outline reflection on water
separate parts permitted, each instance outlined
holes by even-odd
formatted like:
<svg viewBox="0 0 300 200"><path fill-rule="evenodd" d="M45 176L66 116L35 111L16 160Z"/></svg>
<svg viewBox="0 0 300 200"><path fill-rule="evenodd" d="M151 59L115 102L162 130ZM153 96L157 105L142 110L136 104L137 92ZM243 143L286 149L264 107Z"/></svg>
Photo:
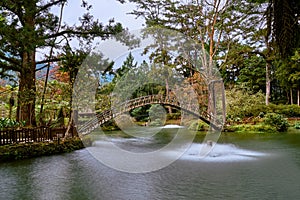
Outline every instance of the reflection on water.
<svg viewBox="0 0 300 200"><path fill-rule="evenodd" d="M208 157L201 160L196 156L202 144L194 143L188 151L178 160L167 167L155 172L140 174L133 174L120 172L107 167L99 162L90 155L87 149L76 151L72 153L0 164L0 199L26 199L30 200L51 199L76 200L89 199L98 200L159 199L231 199L299 199L300 193L300 135L266 136L255 136L246 135L224 135ZM139 143L140 141L118 139L114 142L124 144ZM171 152L163 156L172 156ZM154 141L143 141L148 144Z"/></svg>

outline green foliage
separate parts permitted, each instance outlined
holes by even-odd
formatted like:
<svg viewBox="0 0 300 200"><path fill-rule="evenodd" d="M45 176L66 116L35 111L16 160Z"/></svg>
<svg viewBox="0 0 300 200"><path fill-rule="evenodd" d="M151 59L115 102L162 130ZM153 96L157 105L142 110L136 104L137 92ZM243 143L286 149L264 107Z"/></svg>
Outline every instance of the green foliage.
<svg viewBox="0 0 300 200"><path fill-rule="evenodd" d="M264 106L264 96L261 92L253 93L244 89L238 89L234 88L234 89L226 91L226 101L227 105L226 106L227 118L232 120L238 118L243 118L253 116L258 116L258 114L262 111L258 108L260 108Z"/></svg>
<svg viewBox="0 0 300 200"><path fill-rule="evenodd" d="M296 122L294 126L296 129L300 129L300 122Z"/></svg>
<svg viewBox="0 0 300 200"><path fill-rule="evenodd" d="M270 113L275 113L283 115L285 117L300 117L300 107L297 105L281 105L269 104L268 106L264 104L264 96L261 92L253 93L244 89L234 89L226 91L227 115L227 120L234 122L240 121L245 118L250 117L264 117L265 114Z"/></svg>
<svg viewBox="0 0 300 200"><path fill-rule="evenodd" d="M165 108L158 104L153 104L155 105L151 105L150 109L148 110L149 114L150 124L148 125L153 126L160 126L164 124L166 120L166 112Z"/></svg>
<svg viewBox="0 0 300 200"><path fill-rule="evenodd" d="M150 126L162 126L164 123L162 120L158 118L159 119L155 119L155 120L150 122L149 125Z"/></svg>
<svg viewBox="0 0 300 200"><path fill-rule="evenodd" d="M80 138L74 138L62 141L58 144L57 142L46 142L34 143L16 144L10 145L0 146L0 162L4 162L7 161L24 159L41 156L45 156L57 154L61 153L72 152L72 151L84 148L84 146Z"/></svg>
<svg viewBox="0 0 300 200"><path fill-rule="evenodd" d="M94 138L90 135L88 135L84 136L82 139L81 137L82 143L86 146L84 147L88 147L92 146L93 142L94 142Z"/></svg>
<svg viewBox="0 0 300 200"><path fill-rule="evenodd" d="M177 120L181 118L181 113L176 113L178 112L174 113L168 113L167 115L167 119L170 120Z"/></svg>
<svg viewBox="0 0 300 200"><path fill-rule="evenodd" d="M286 117L300 117L300 107L297 105L280 105L270 104L268 107L268 111L272 113L275 113L280 114Z"/></svg>
<svg viewBox="0 0 300 200"><path fill-rule="evenodd" d="M149 108L149 106L142 106L144 107L139 107L134 109L130 112L131 116L135 118L138 121L148 121L148 119L149 115L148 115L147 111Z"/></svg>
<svg viewBox="0 0 300 200"><path fill-rule="evenodd" d="M300 38L299 34L300 32L299 25L300 27L298 14L299 12L299 8L300 4L298 0L291 0L287 1L270 1L269 5L272 7L273 21L273 26L275 41L277 45L280 52L282 59L286 58L292 54L295 48L299 47Z"/></svg>
<svg viewBox="0 0 300 200"><path fill-rule="evenodd" d="M255 133L260 132L276 132L276 128L270 125L259 123L261 124L256 124L254 125L250 124L246 124L232 125L227 127L226 126L224 131L231 132L251 132Z"/></svg>
<svg viewBox="0 0 300 200"><path fill-rule="evenodd" d="M250 56L252 57L244 58L240 66L238 67L242 69L240 69L239 74L237 78L237 84L242 85L247 88L250 88L252 91L256 93L260 91L264 91L265 90L266 76L265 66L266 66L265 60L261 57L257 56Z"/></svg>
<svg viewBox="0 0 300 200"><path fill-rule="evenodd" d="M148 111L150 116L153 116L153 118L160 118L167 113L166 112L165 110L161 105L157 104L153 104Z"/></svg>
<svg viewBox="0 0 300 200"><path fill-rule="evenodd" d="M283 104L278 105L272 104L267 105L269 106L263 105L253 105L254 108L252 110L253 116L257 116L264 117L265 114L270 113L274 113L282 115L285 117L300 117L300 107L296 105L281 105ZM258 115L256 114L259 113Z"/></svg>
<svg viewBox="0 0 300 200"><path fill-rule="evenodd" d="M56 127L61 127L65 126L65 118L62 106L59 110L58 115L56 120L49 125L53 128Z"/></svg>
<svg viewBox="0 0 300 200"><path fill-rule="evenodd" d="M110 120L101 126L101 129L104 131L111 131L120 130L120 127L119 127L114 119Z"/></svg>
<svg viewBox="0 0 300 200"><path fill-rule="evenodd" d="M25 125L25 121L21 122L19 122L13 119L5 118L0 118L0 129L9 128L14 128L21 127Z"/></svg>
<svg viewBox="0 0 300 200"><path fill-rule="evenodd" d="M287 131L289 125L287 119L285 119L282 115L274 113L269 113L265 115L264 119L264 123L268 125L273 126L275 127L277 131L282 132Z"/></svg>
<svg viewBox="0 0 300 200"><path fill-rule="evenodd" d="M265 114L270 113L275 113L283 115L285 117L300 117L300 107L296 105L285 105L279 104L281 105L269 104L268 106L266 105L261 105L263 104L257 105L253 104L251 108L247 111L247 117L260 117L260 118L264 117Z"/></svg>
<svg viewBox="0 0 300 200"><path fill-rule="evenodd" d="M209 125L204 122L200 120L196 120L198 121L193 121L189 127L188 128L189 130L198 131L207 131L209 129Z"/></svg>
<svg viewBox="0 0 300 200"><path fill-rule="evenodd" d="M6 74L11 71L18 73L19 86L19 116L20 120L26 120L27 125L36 125L35 117L36 89L36 72L42 68L36 69L38 64L44 65L47 63L63 60L62 64L67 68L71 79L75 77L78 67L84 59L82 58L90 52L92 41L97 37L102 39L106 39L110 36L121 32L123 29L120 23L116 23L111 19L107 25L102 24L99 20L94 20L90 12L91 6L85 1L82 2L82 6L86 11L80 19L80 25L69 25L63 21L62 15L58 16L56 13L63 13L67 0L49 1L40 0L28 1L19 1L1 0L0 3L0 58L0 74ZM45 55L37 62L35 58L36 53L44 49L51 49L51 55ZM69 42L73 39L78 39L80 48L76 47L71 49ZM53 8L59 8L61 12L53 12Z"/></svg>
<svg viewBox="0 0 300 200"><path fill-rule="evenodd" d="M131 70L135 69L137 66L137 62L134 61L134 57L133 57L131 52L130 52L126 59L121 67L117 69L115 73L115 77L113 78L113 82L115 83L122 77Z"/></svg>

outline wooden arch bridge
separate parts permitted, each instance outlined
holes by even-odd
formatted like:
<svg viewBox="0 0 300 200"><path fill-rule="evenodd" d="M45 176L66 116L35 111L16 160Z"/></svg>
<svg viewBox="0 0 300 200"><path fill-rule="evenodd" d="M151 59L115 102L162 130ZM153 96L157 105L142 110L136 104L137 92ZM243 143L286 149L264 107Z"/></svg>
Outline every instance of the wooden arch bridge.
<svg viewBox="0 0 300 200"><path fill-rule="evenodd" d="M155 95L147 95L149 96L144 96L129 100L124 102L120 104L116 107L109 109L99 113L95 113L93 118L78 127L78 134L85 135L91 133L95 129L100 126L112 119L124 113L132 110L136 108L152 104L158 104L170 106L179 109L196 117L200 119L212 127L213 129L218 130L222 129L222 124L223 126L222 120L218 119L214 116L205 110L206 111L199 111L199 104L195 105L191 104L181 105L175 96Z"/></svg>

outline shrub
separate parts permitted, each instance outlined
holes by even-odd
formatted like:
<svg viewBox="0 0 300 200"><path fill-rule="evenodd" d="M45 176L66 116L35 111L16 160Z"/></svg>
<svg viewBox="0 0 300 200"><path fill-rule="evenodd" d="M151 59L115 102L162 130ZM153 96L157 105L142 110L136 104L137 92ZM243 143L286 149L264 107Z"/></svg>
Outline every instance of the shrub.
<svg viewBox="0 0 300 200"><path fill-rule="evenodd" d="M276 113L284 115L286 117L300 117L300 107L297 105L277 105L275 106L276 110Z"/></svg>
<svg viewBox="0 0 300 200"><path fill-rule="evenodd" d="M13 119L5 118L0 118L0 129L7 128L12 128L21 127L25 125L25 121L23 122L19 122Z"/></svg>
<svg viewBox="0 0 300 200"><path fill-rule="evenodd" d="M246 124L241 124L239 125L234 125L225 127L224 131L227 132L273 132L277 130L273 126L265 124L258 124L254 125Z"/></svg>
<svg viewBox="0 0 300 200"><path fill-rule="evenodd" d="M158 104L153 104L155 105L151 105L150 109L148 110L149 114L149 118L152 120L160 119L161 121L165 121L166 119L166 113L167 115L165 108Z"/></svg>
<svg viewBox="0 0 300 200"><path fill-rule="evenodd" d="M226 110L228 117L229 115L231 119L239 118L243 118L253 116L257 116L261 112L265 112L264 99L264 93L260 92L253 94L251 92L241 89L237 89L235 88L229 91L226 91Z"/></svg>
<svg viewBox="0 0 300 200"><path fill-rule="evenodd" d="M242 89L234 88L226 91L226 105L227 119L230 121L236 121L233 119L239 118L243 119L249 117L253 117L262 116L267 113L275 113L283 115L285 117L300 117L300 106L296 105L285 105L279 104L281 105L269 104L267 107L265 104L265 95L261 92L255 93Z"/></svg>
<svg viewBox="0 0 300 200"><path fill-rule="evenodd" d="M51 155L63 153L72 152L72 151L84 148L84 146L80 138L70 138L72 139L65 140L60 143L55 142L51 142L29 143L25 143L15 144L0 146L0 163L3 162L22 159L30 158L34 157Z"/></svg>
<svg viewBox="0 0 300 200"><path fill-rule="evenodd" d="M270 125L275 127L277 131L282 132L287 131L289 123L288 125L288 123L287 119L283 118L283 116L279 114L273 113L267 113L264 118L264 123L268 125Z"/></svg>
<svg viewBox="0 0 300 200"><path fill-rule="evenodd" d="M294 126L296 129L300 129L300 122L296 122Z"/></svg>
<svg viewBox="0 0 300 200"><path fill-rule="evenodd" d="M162 119L155 119L155 120L150 122L149 125L150 126L162 126L164 122L162 121L160 120Z"/></svg>
<svg viewBox="0 0 300 200"><path fill-rule="evenodd" d="M168 112L167 116L167 120L173 120L171 119L175 120L180 119L181 115L181 113L173 113L169 114Z"/></svg>
<svg viewBox="0 0 300 200"><path fill-rule="evenodd" d="M197 131L205 131L209 129L209 125L208 125L204 122L200 120L198 120L193 122L192 122L188 129L190 130Z"/></svg>

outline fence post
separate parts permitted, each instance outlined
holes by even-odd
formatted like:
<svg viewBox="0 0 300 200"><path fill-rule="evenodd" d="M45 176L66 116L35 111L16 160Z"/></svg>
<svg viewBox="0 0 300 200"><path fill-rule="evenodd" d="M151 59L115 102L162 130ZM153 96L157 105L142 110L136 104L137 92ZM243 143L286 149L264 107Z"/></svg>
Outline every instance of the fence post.
<svg viewBox="0 0 300 200"><path fill-rule="evenodd" d="M13 130L11 130L12 139L12 143L16 143L17 141L17 136L15 131Z"/></svg>
<svg viewBox="0 0 300 200"><path fill-rule="evenodd" d="M52 128L50 126L48 129L50 135L50 139L53 140L53 135Z"/></svg>
<svg viewBox="0 0 300 200"><path fill-rule="evenodd" d="M35 129L29 129L30 134L33 136L33 141L36 142L37 142L37 140L38 136L37 138L38 131ZM34 130L35 130L35 131L34 132Z"/></svg>

